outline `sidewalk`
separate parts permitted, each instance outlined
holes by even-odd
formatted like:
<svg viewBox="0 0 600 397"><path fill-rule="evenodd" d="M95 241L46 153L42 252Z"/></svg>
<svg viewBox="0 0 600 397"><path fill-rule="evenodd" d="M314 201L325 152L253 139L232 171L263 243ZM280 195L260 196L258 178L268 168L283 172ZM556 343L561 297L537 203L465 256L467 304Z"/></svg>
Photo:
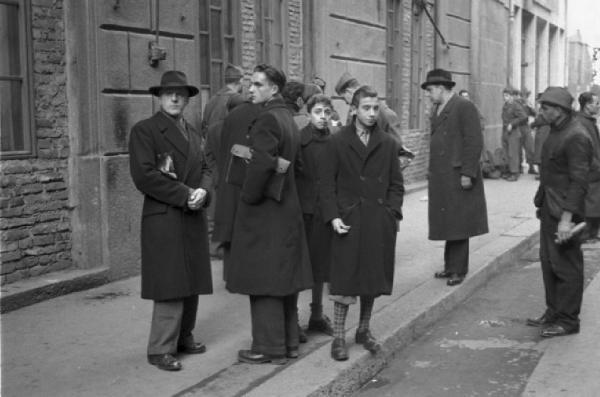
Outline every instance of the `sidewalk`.
<svg viewBox="0 0 600 397"><path fill-rule="evenodd" d="M207 344L208 350L206 354L183 357L184 370L173 374L161 371L147 364L145 354L152 304L139 298L140 279L136 277L49 300L2 315L2 396L243 396L270 396L343 395L355 389L378 371L393 352L424 332L428 326L482 285L505 264L516 258L535 243L538 225L531 202L538 183L526 174L517 182L512 183L501 180L486 180L485 184L491 233L471 239L471 260L469 276L459 287L447 287L444 282L433 278L434 271L441 269L444 243L427 241L427 206L425 190L416 191L405 196L404 215L397 241L394 295L376 299L372 328L374 335L384 342L384 350L374 358L354 345L353 336L359 309L352 306L347 323L350 358L347 362L335 362L329 358L330 337L309 335L309 342L301 346L301 357L284 366L237 364L237 350L249 347L251 341L248 297L226 293L222 280L222 262L213 261L214 295L201 296L195 333L197 338ZM308 321L310 292L303 292L299 299L300 321L303 326ZM332 316L332 304L325 298L325 312Z"/></svg>
<svg viewBox="0 0 600 397"><path fill-rule="evenodd" d="M522 397L568 397L572 396L583 397L594 397L599 395L600 385L600 350L597 345L600 340L600 277L595 277L587 287L584 292L582 310L580 316L582 320L580 333L575 335L552 339L530 378L524 392L522 393Z"/></svg>

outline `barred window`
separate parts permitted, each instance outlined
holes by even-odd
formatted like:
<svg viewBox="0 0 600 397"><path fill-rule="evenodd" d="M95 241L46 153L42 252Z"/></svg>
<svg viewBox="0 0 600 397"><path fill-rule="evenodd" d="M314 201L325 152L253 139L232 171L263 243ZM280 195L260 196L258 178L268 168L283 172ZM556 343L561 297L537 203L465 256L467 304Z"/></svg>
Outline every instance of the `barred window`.
<svg viewBox="0 0 600 397"><path fill-rule="evenodd" d="M0 0L0 55L0 108L0 155L3 159L28 157L32 155L34 143L32 114L31 69L31 39L29 22L30 18L30 7L29 0Z"/></svg>
<svg viewBox="0 0 600 397"><path fill-rule="evenodd" d="M286 71L288 67L286 41L288 21L286 0L255 0L256 54L257 64L264 63L270 64Z"/></svg>

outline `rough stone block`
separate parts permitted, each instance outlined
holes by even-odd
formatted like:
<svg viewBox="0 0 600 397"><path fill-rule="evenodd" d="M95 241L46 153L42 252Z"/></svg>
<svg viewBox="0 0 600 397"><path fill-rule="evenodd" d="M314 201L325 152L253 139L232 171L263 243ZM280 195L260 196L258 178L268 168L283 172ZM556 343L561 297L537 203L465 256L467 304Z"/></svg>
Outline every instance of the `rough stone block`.
<svg viewBox="0 0 600 397"><path fill-rule="evenodd" d="M100 126L99 130L102 153L120 153L127 152L128 148L128 140L130 131L135 123L152 115L152 96L122 95L103 94L101 98L101 113L107 116L100 118Z"/></svg>
<svg viewBox="0 0 600 397"><path fill-rule="evenodd" d="M386 22L386 14L387 8L386 1L382 0L367 1L357 0L334 0L329 2L329 12L336 14L342 15L349 18L365 21L371 23L385 26Z"/></svg>
<svg viewBox="0 0 600 397"><path fill-rule="evenodd" d="M146 0L129 0L125 1L96 1L92 3L96 6L96 10L100 24L104 24L143 28L149 28L151 24L151 11L150 6L153 2Z"/></svg>
<svg viewBox="0 0 600 397"><path fill-rule="evenodd" d="M180 39L174 39L174 69L183 71L186 75L190 84L199 87L200 84L199 69L196 65L195 61L198 57L198 46L194 40Z"/></svg>
<svg viewBox="0 0 600 397"><path fill-rule="evenodd" d="M101 30L98 37L99 43L98 47L99 51L98 57L99 69L99 85L100 89L117 89L126 90L130 88L129 64L128 33L116 31L103 31Z"/></svg>
<svg viewBox="0 0 600 397"><path fill-rule="evenodd" d="M166 60L160 61L157 67L150 67L147 56L148 52L148 43L156 39L151 35L145 35L129 33L129 49L130 47L129 60L130 70L135 71L131 76L130 85L130 89L135 90L146 90L150 87L158 84L162 75L165 71L173 69L174 61L174 55L173 38L160 37L159 45L167 51Z"/></svg>
<svg viewBox="0 0 600 397"><path fill-rule="evenodd" d="M186 34L196 36L198 27L196 20L197 21L198 10L197 1L189 0L171 0L168 2L161 2L159 12L160 17L159 22L159 30L174 33ZM152 24L156 23L153 19ZM153 31L155 28L153 24Z"/></svg>

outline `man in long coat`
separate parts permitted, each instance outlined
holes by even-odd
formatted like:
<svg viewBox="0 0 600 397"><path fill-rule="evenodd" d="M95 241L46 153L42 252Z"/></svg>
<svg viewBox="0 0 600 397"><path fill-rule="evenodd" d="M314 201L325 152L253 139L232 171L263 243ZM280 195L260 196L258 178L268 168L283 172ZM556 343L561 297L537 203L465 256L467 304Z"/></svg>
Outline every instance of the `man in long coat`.
<svg viewBox="0 0 600 397"><path fill-rule="evenodd" d="M251 101L262 108L249 133L249 141L252 157L247 166L234 221L227 267L226 287L230 292L249 295L252 321L252 349L239 351L238 359L243 362L257 364L271 362L279 364L298 355L298 336L297 295L299 291L312 287L312 276L301 211L295 180L294 166L299 154L300 137L291 113L279 94L286 81L285 75L273 66L261 64L254 69L250 93ZM279 156L291 162L285 174L285 182L279 201L266 193L276 170Z"/></svg>
<svg viewBox="0 0 600 397"><path fill-rule="evenodd" d="M203 208L208 204L207 190L210 185L210 172L201 150L201 138L197 132L182 116L190 97L199 93L197 88L187 84L185 73L177 71L168 71L163 74L160 86L150 87L150 92L159 98L160 110L150 118L139 122L132 128L129 145L131 175L136 187L144 194L141 231L142 258L141 271L142 287L141 298L154 300L152 323L147 351L149 363L163 370L178 370L182 368L180 361L174 356L177 352L194 353L203 353L206 349L202 343L195 342L192 333L195 323L199 294L212 294L212 284L206 220Z"/></svg>
<svg viewBox="0 0 600 397"><path fill-rule="evenodd" d="M445 240L444 261L444 269L434 274L436 278L447 278L447 284L451 286L461 283L468 271L469 255L469 238L488 232L487 213L483 182L479 161L483 146L483 140L478 110L473 103L455 94L452 89L454 85L450 72L440 69L435 69L427 73L426 81L420 86L426 90L434 105L431 117L431 131L428 197L429 240Z"/></svg>
<svg viewBox="0 0 600 397"><path fill-rule="evenodd" d="M598 95L591 92L583 92L579 97L580 111L578 115L578 119L588 132L592 141L594 154L589 176L589 182L588 191L586 197L586 222L588 225L587 237L591 239L597 239L600 223L600 135L596 117L600 111L600 103Z"/></svg>
<svg viewBox="0 0 600 397"><path fill-rule="evenodd" d="M521 148L520 144L521 140L521 127L525 127L528 121L528 117L524 107L517 103L515 96L516 89L507 86L503 91L503 95L504 103L501 116L503 123L502 143L508 162L508 174L504 175L507 181L513 182L518 180L520 173Z"/></svg>
<svg viewBox="0 0 600 397"><path fill-rule="evenodd" d="M560 336L579 332L580 323L579 316L582 301L584 280L583 257L580 239L572 236L572 230L575 224L583 221L585 212L585 198L588 184L589 172L593 157L591 138L583 126L572 114L571 105L573 98L564 87L548 87L541 96L539 100L541 104L540 112L542 116L551 126L550 133L543 146L540 184L534 200L535 206L539 209L540 227L540 258L545 289L546 309L541 317L527 320L528 325L542 327L541 336L546 337Z"/></svg>
<svg viewBox="0 0 600 397"><path fill-rule="evenodd" d="M404 190L403 179L398 158L398 144L394 138L380 130L376 123L379 106L377 92L367 85L356 90L351 101L351 111L355 114L354 122L346 126L328 140L323 157L320 185L320 196L323 221L333 228L331 269L330 276L330 297L334 302L334 338L331 348L331 358L340 361L348 359L348 353L345 342L345 322L349 305L355 303L356 297L360 296L360 319L354 340L372 353L376 353L381 347L371 334L369 324L375 296L392 294L396 235L401 217Z"/></svg>

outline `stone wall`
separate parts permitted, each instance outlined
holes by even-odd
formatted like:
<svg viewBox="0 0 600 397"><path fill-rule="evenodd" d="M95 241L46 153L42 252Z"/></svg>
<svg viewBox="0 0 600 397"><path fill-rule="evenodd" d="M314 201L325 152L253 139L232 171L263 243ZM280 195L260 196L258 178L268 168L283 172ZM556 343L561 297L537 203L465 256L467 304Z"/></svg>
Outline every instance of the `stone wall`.
<svg viewBox="0 0 600 397"><path fill-rule="evenodd" d="M69 204L68 175L67 169L70 150L67 126L67 100L65 92L65 44L62 0L32 0L33 79L34 93L34 127L37 140L33 159L13 160L3 160L0 181L2 192L0 196L1 285L45 273L71 267L71 210Z"/></svg>

